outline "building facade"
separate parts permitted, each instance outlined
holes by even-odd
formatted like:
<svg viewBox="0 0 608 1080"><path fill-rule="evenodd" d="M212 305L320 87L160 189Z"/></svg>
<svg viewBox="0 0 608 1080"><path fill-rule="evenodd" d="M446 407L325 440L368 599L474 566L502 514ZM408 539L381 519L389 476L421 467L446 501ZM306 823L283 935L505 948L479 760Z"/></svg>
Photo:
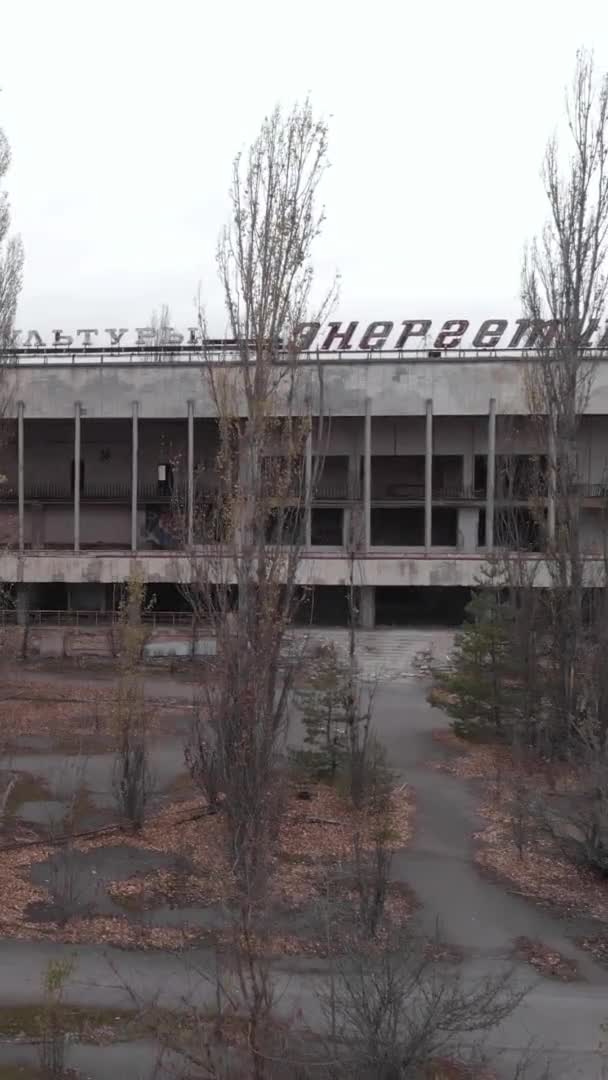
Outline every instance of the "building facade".
<svg viewBox="0 0 608 1080"><path fill-rule="evenodd" d="M504 508L516 508L529 527L526 557L537 559L527 480L533 462L544 470L548 452L526 407L525 370L533 357L512 349L504 351L337 352L302 360L304 377L316 385L321 364L326 433L321 449L313 432L308 455L323 454L323 472L305 517L300 581L317 595L316 611L323 622L343 621L345 587L354 568L364 626L406 620L431 612L438 621L460 609L496 541ZM165 607L177 606L176 583L187 571L187 558L174 544L168 524L175 485L183 490L191 541L194 491L212 468L215 451L215 413L199 352L184 347L174 350L83 349L62 355L52 348L13 352L2 370L6 422L0 471L0 580L13 586L21 618L30 609L102 610L112 603L112 587L128 578L134 559ZM582 539L590 562L603 555L608 457L608 360L598 360L588 409L581 422ZM545 512L551 520L550 494L541 492Z"/></svg>

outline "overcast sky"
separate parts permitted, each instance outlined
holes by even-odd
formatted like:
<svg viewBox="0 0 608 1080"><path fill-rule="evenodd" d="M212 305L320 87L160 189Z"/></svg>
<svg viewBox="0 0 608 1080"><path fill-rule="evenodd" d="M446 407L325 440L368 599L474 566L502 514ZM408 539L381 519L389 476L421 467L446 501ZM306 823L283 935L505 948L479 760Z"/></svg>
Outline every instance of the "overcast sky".
<svg viewBox="0 0 608 1080"><path fill-rule="evenodd" d="M226 329L213 262L217 235L227 212L231 159L252 139L265 113L279 100L288 105L310 93L315 109L330 119L330 169L322 188L328 219L315 261L321 280L340 270L342 283L338 317L367 319L483 317L515 315L523 244L541 227L546 210L538 172L544 145L563 111L563 89L572 72L577 44L594 48L599 69L608 67L608 3L604 0L415 0L303 0L229 0L0 0L0 121L12 145L13 164L7 179L15 226L25 243L26 269L18 326L41 329L146 325L151 310L168 302L176 327L191 326L199 282L216 332Z"/></svg>

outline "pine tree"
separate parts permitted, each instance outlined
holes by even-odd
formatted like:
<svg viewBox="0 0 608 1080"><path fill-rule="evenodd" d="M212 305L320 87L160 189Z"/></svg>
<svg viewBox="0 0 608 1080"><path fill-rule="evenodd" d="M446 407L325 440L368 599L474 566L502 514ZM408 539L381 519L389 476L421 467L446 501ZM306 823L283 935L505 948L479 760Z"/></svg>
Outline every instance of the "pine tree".
<svg viewBox="0 0 608 1080"><path fill-rule="evenodd" d="M346 711L348 698L348 667L340 657L334 644L325 645L316 658L306 686L296 693L296 702L302 714L302 720L305 730L304 749L294 754L295 761L316 778L335 778L343 754L342 737L347 719Z"/></svg>
<svg viewBox="0 0 608 1080"><path fill-rule="evenodd" d="M507 607L501 600L501 588L497 569L491 565L484 573L466 609L467 621L455 640L450 671L435 672L435 681L441 693L433 698L453 719L452 727L456 734L466 738L472 738L490 735L503 735L510 704L509 681L507 675L509 652L509 635Z"/></svg>

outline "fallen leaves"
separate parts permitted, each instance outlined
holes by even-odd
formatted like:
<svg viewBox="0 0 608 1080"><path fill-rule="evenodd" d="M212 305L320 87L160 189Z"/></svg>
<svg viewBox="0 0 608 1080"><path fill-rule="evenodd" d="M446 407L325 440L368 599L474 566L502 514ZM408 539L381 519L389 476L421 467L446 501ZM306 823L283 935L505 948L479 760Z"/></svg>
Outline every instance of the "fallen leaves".
<svg viewBox="0 0 608 1080"><path fill-rule="evenodd" d="M526 937L518 937L515 942L516 953L522 957L541 975L557 978L561 981L569 982L576 981L580 978L576 962L562 955L557 951L552 949L541 942L532 940Z"/></svg>
<svg viewBox="0 0 608 1080"><path fill-rule="evenodd" d="M450 732L433 733L434 740L446 748L457 752L457 756L438 767L444 771L464 779L482 780L484 796L479 811L486 822L485 827L473 835L478 842L474 860L487 872L510 885L518 893L556 907L565 915L585 915L608 922L608 882L590 869L571 863L546 837L531 834L522 846L521 855L514 841L513 814L515 784L524 782L532 792L544 792L547 796L559 794L572 789L577 782L576 771L566 764L548 766L546 762L530 757L522 763L514 761L512 753L506 746L469 743Z"/></svg>

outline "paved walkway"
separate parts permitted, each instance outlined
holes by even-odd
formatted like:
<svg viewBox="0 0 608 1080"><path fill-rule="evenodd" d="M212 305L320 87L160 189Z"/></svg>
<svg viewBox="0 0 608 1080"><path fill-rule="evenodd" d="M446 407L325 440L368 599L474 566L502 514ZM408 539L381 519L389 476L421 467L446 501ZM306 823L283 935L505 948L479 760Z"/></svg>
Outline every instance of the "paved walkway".
<svg viewBox="0 0 608 1080"><path fill-rule="evenodd" d="M516 965L515 980L535 985L520 1007L488 1040L490 1047L505 1052L500 1065L501 1077L513 1077L513 1062L532 1040L546 1051L525 1071L526 1080L540 1079L549 1051L552 1080L600 1080L603 1074L597 1048L602 1036L600 1025L608 1019L608 973L574 945L569 936L582 927L564 922L480 876L472 861L472 833L479 825L474 792L465 782L428 768L430 759L443 753L430 738L432 730L446 722L442 714L426 705L423 685L416 679L382 685L376 695L376 723L392 764L414 788L417 802L417 828L412 846L396 858L395 871L414 888L423 904L422 919L431 930L438 918L445 938L464 949L463 977L473 979L510 959L514 939L521 935L537 938L576 959L584 978L579 984L564 984L536 977L524 963ZM192 995L202 1003L213 1000L213 987L192 969L211 970L210 956L203 951L191 954L189 965L168 953L133 953L87 947L77 948L9 941L0 943L0 1005L39 1001L42 974L49 957L76 952L79 964L68 996L79 1003L117 1006L128 1004L125 983L146 999L159 993L168 1006ZM291 964L281 972L284 986L282 1006L288 1014L298 1006L314 1021L316 1010L312 964ZM97 1080L111 1075L100 1060L96 1068L87 1056L87 1071ZM151 1048L140 1047L142 1070ZM144 1072L128 1074L147 1080Z"/></svg>

